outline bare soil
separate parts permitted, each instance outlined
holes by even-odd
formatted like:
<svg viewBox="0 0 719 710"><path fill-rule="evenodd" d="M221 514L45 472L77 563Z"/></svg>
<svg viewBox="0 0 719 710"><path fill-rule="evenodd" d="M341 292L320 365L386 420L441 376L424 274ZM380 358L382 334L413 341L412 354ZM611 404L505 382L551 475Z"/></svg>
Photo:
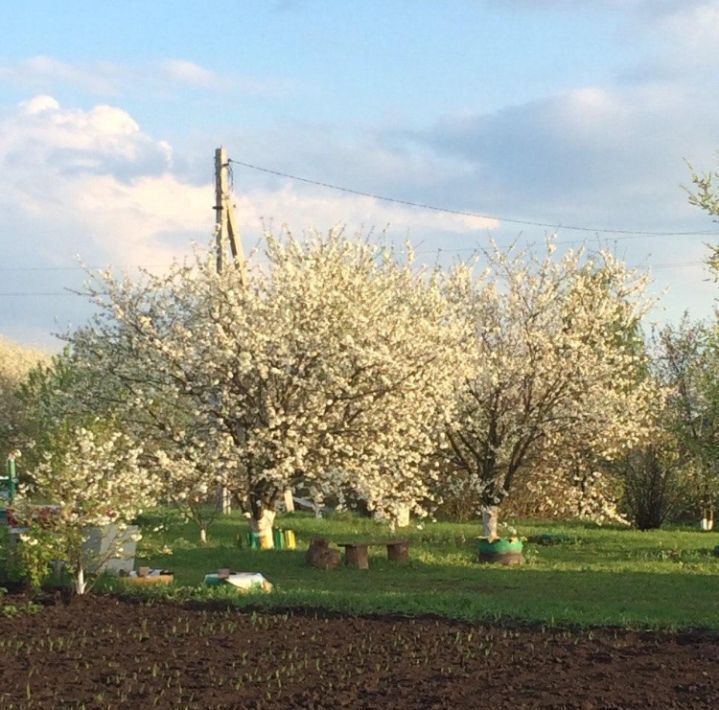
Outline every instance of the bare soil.
<svg viewBox="0 0 719 710"><path fill-rule="evenodd" d="M330 617L308 613L266 614L161 605L143 605L99 595L68 601L54 596L37 615L0 619L0 708L358 708L702 708L719 707L719 637L703 632L665 633L602 629L582 631L455 623L436 619L359 618Z"/></svg>

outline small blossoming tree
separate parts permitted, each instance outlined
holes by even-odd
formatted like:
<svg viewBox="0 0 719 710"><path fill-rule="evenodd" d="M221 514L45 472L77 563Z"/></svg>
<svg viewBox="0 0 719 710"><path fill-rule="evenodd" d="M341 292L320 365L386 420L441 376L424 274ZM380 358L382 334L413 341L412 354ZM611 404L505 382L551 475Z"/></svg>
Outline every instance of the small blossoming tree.
<svg viewBox="0 0 719 710"><path fill-rule="evenodd" d="M141 464L141 451L123 434L99 426L92 430L80 427L67 429L51 450L45 453L40 464L33 468L31 483L22 484L15 507L20 524L29 526L20 543L32 554L33 547L51 544L52 554L62 560L75 578L75 591L81 595L86 591L88 567L97 564L100 560L88 560L85 549L90 527L112 525L121 530L145 508L154 504L157 487L155 479ZM39 503L53 504L52 513L48 515ZM108 551L109 557L122 551L116 548Z"/></svg>

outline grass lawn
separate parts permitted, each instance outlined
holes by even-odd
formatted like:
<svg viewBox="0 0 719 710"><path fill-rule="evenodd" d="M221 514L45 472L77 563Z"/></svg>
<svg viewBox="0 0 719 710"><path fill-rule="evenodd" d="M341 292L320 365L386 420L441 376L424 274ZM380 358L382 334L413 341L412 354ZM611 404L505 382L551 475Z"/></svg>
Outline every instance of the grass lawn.
<svg viewBox="0 0 719 710"><path fill-rule="evenodd" d="M528 521L515 524L521 537L554 532L569 538L551 547L525 543L526 564L520 568L476 563L475 540L481 533L480 525L436 522L401 530L397 536L411 540L409 565L398 565L387 561L384 547L370 548L370 569L315 570L304 564L304 554L312 537L322 536L333 542L389 538L387 528L370 520L343 514L319 520L301 512L277 517L276 526L296 531L298 550L254 551L238 547L237 540L249 527L245 518L236 513L218 520L210 529L208 545L199 545L197 529L169 511L145 515L141 522L144 534L136 562L174 570L178 596L236 597L238 605L268 608L313 607L356 614L387 613L413 615L433 614L464 620L511 619L551 624L606 625L676 628L698 627L719 629L719 558L710 554L719 541L719 533L704 533L681 528L647 532L582 524L563 524ZM221 567L263 573L276 587L271 595L242 595L229 588L211 589L200 586L204 575ZM165 544L172 549L172 554L162 553ZM157 594L160 590L144 590L148 595ZM161 523L165 529L152 532Z"/></svg>

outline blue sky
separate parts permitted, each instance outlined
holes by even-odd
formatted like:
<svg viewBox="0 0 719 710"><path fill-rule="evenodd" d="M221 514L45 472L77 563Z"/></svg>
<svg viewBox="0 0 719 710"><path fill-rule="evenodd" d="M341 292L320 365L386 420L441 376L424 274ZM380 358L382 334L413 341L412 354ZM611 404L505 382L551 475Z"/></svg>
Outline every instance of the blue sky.
<svg viewBox="0 0 719 710"><path fill-rule="evenodd" d="M262 2L44 2L0 3L0 280L0 334L28 343L57 348L51 333L82 322L89 309L77 296L56 295L83 282L76 255L88 264L129 268L142 264L158 268L209 239L212 229L212 163L214 147L224 143L232 157L277 170L407 200L556 225L560 241L584 239L611 247L635 266L651 269L663 309L652 312L655 319L676 319L686 307L697 318L711 315L716 291L701 265L709 236L635 237L569 231L566 225L649 231L719 230L704 214L689 206L681 186L690 183L685 158L703 170L713 168L719 141L719 0L520 0L374 1L266 0ZM258 241L264 220L299 232L311 227L386 228L391 240L412 239L428 261L449 261L494 237L501 243L542 241L548 229L423 211L340 194L237 167L234 173L238 215L247 249Z"/></svg>

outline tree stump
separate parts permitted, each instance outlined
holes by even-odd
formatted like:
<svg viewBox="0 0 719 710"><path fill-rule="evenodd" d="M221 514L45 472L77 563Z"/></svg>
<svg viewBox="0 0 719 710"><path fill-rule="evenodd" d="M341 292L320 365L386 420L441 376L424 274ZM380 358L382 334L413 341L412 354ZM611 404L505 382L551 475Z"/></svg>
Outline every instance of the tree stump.
<svg viewBox="0 0 719 710"><path fill-rule="evenodd" d="M305 556L305 562L309 565L319 569L333 569L339 566L341 561L340 551L329 547L328 541L324 539L313 539Z"/></svg>
<svg viewBox="0 0 719 710"><path fill-rule="evenodd" d="M355 567L359 569L369 569L368 552L368 544L362 543L348 543L340 545L345 548L345 566Z"/></svg>
<svg viewBox="0 0 719 710"><path fill-rule="evenodd" d="M398 542L387 543L387 548L388 560L396 562L407 562L409 558L409 543L406 541L396 541Z"/></svg>

